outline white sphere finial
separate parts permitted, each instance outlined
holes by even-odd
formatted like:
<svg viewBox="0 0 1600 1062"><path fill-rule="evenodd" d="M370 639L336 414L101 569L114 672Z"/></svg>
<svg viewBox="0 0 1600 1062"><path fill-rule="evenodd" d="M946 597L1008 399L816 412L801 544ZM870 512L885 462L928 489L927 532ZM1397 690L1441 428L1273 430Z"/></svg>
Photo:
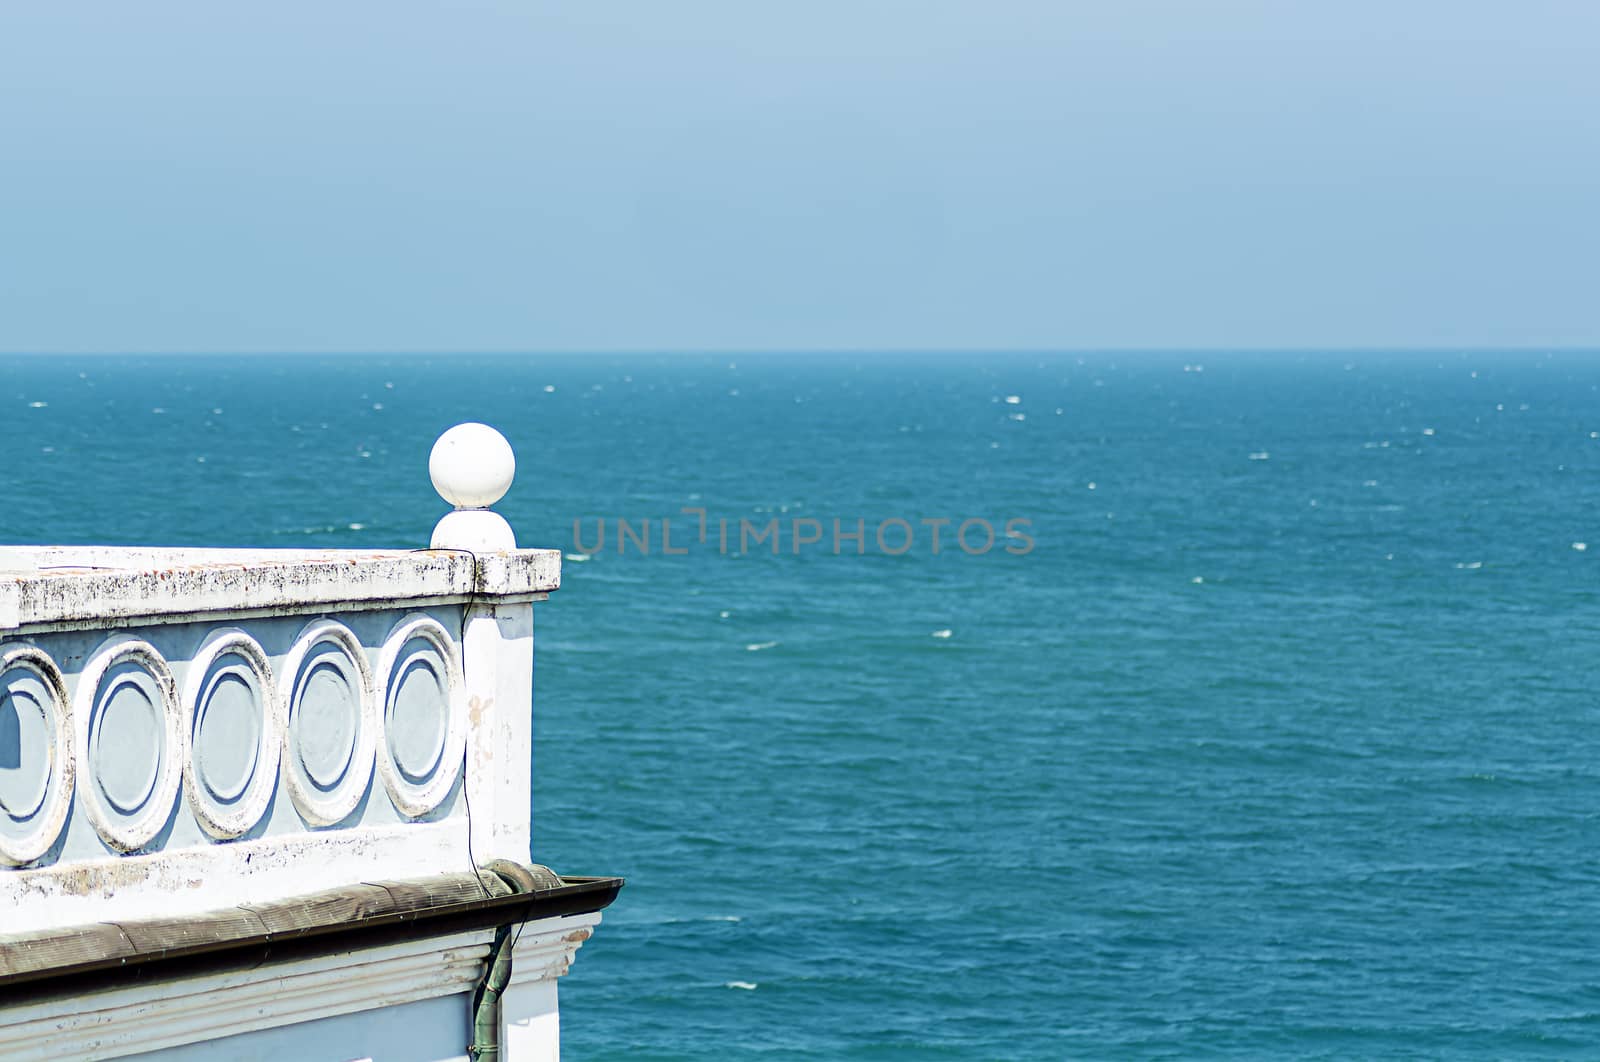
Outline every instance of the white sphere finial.
<svg viewBox="0 0 1600 1062"><path fill-rule="evenodd" d="M433 446L429 460L429 473L433 486L443 499L456 508L466 510L487 508L502 498L511 485L515 471L515 459L511 446L499 431L482 423L470 422L457 425L444 432Z"/></svg>
<svg viewBox="0 0 1600 1062"><path fill-rule="evenodd" d="M502 498L514 479L515 465L514 453L504 436L489 425L473 422L450 427L435 443L429 458L429 474L435 490L455 509L440 520L433 531L430 547L436 549L457 549L478 553L515 550L514 532L504 518L487 508Z"/></svg>

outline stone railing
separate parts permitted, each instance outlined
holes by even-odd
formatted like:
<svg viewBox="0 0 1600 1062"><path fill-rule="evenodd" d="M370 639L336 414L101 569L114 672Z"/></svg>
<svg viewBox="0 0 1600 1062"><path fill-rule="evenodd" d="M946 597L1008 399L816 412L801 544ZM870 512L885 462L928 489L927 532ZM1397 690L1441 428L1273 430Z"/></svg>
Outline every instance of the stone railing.
<svg viewBox="0 0 1600 1062"><path fill-rule="evenodd" d="M532 605L559 586L559 552L516 549L506 523L487 509L511 483L510 454L470 434L455 452L447 444L457 428L436 446L431 471L441 493L456 505L426 551L346 551L0 547L0 934L109 920L149 918L272 900L352 882L466 871L497 859L530 860Z"/></svg>

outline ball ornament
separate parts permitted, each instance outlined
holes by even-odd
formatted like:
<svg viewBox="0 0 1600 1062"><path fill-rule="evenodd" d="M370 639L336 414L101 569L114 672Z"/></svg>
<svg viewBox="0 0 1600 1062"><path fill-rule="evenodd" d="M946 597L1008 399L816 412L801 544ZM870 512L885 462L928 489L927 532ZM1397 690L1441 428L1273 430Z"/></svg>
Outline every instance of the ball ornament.
<svg viewBox="0 0 1600 1062"><path fill-rule="evenodd" d="M512 483L515 471L515 459L511 446L499 431L482 423L471 422L457 425L444 432L433 446L429 460L429 473L433 486L442 498L457 509L486 509L502 498Z"/></svg>

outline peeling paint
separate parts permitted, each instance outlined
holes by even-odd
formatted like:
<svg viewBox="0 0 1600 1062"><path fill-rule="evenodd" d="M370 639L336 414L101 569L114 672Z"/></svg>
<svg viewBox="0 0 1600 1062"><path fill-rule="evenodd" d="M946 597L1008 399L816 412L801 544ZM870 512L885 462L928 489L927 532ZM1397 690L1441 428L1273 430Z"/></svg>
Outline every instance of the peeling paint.
<svg viewBox="0 0 1600 1062"><path fill-rule="evenodd" d="M267 645L275 700L288 704L279 673L297 636L278 632L305 629L299 617L333 617L365 630L357 647L364 666L376 663L387 644L365 615L383 612L382 631L411 610L437 616L461 604L472 608L458 641L453 617L441 635L465 665L455 714L466 728L464 795L415 817L397 811L383 771L375 770L358 814L327 824L306 822L279 781L260 832L222 840L200 828L192 794L180 785L166 829L133 852L108 851L104 831L86 818L88 778L68 792L69 815L53 849L15 869L0 869L0 934L124 918L162 917L202 907L267 900L357 881L414 876L498 858L526 859L529 848L532 657L531 603L559 586L560 553L547 549L475 557L456 551L174 550L110 547L0 548L0 647L37 644L47 651L65 678L64 701L77 705L94 692L79 685L107 636L125 634L132 625L171 662L186 723L175 769L186 779L196 770L192 714L197 703L188 674L209 634L234 627ZM376 713L383 693L374 674L369 694ZM69 736L65 763L84 755ZM508 713L495 712L496 703L524 706Z"/></svg>
<svg viewBox="0 0 1600 1062"><path fill-rule="evenodd" d="M419 600L441 597L524 597L552 592L560 587L560 551L522 550L477 558L455 551L391 551L369 552L284 550L240 550L232 562L199 559L222 551L89 549L47 551L39 560L50 562L0 582L0 630L92 618L96 620L234 611L243 606L301 612L315 606ZM104 564L70 564L72 559L99 560ZM0 569L5 568L5 549L0 547Z"/></svg>

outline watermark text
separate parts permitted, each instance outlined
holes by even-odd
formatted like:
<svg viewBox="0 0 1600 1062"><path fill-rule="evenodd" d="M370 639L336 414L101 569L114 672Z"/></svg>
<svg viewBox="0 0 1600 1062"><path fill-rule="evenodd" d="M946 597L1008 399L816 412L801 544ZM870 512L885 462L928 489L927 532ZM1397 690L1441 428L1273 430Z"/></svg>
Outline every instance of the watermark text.
<svg viewBox="0 0 1600 1062"><path fill-rule="evenodd" d="M876 553L895 557L919 550L934 555L953 551L976 557L997 550L1022 557L1035 549L1031 518L1015 517L995 522L983 517L891 517L873 521L863 518L770 517L759 519L711 516L705 508L687 507L676 517L633 518L605 517L574 518L572 526L573 550L588 555L610 551L620 554L682 556L702 549L726 555L764 553L774 555L810 553L838 556Z"/></svg>

